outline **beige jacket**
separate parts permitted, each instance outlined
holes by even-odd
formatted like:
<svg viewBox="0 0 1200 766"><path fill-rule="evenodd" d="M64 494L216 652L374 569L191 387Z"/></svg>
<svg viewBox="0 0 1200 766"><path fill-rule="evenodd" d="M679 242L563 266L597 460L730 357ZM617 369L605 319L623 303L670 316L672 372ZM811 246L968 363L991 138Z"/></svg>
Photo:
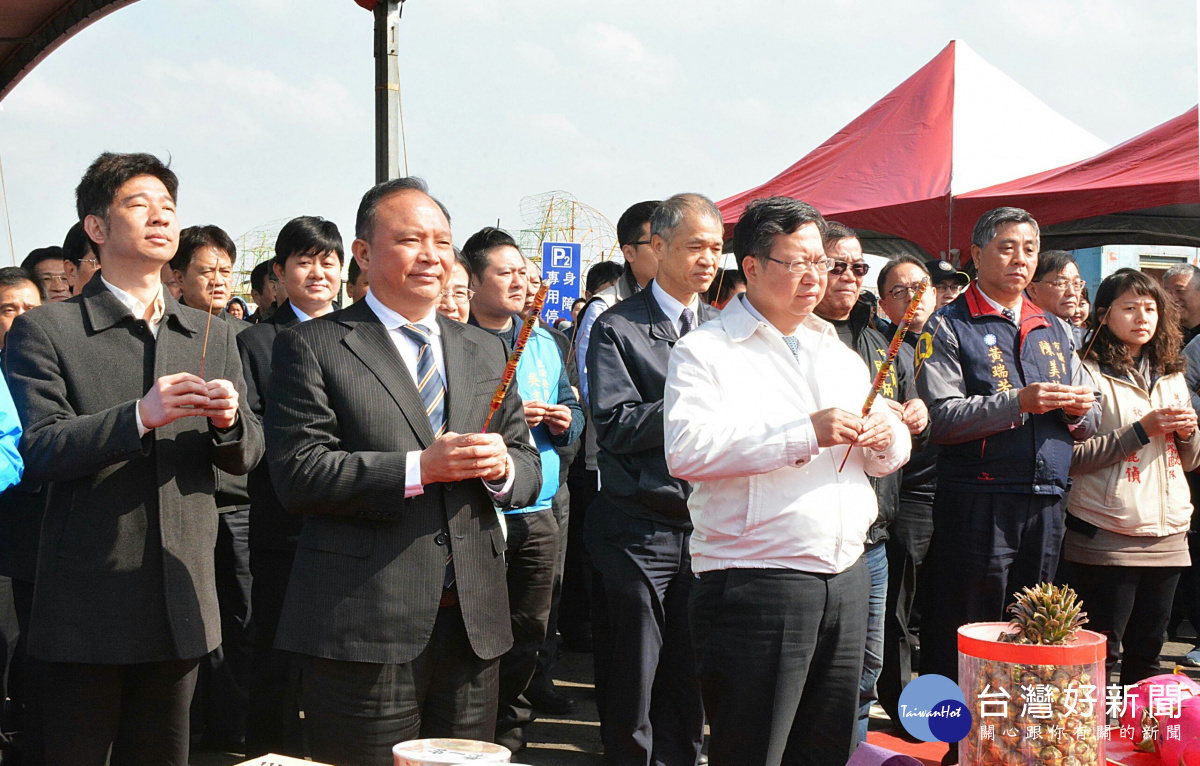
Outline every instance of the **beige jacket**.
<svg viewBox="0 0 1200 766"><path fill-rule="evenodd" d="M1191 401L1183 374L1177 373L1163 376L1150 387L1143 375L1135 373L1130 380L1110 374L1094 362L1086 362L1087 367L1102 394L1101 422L1096 436L1075 445L1071 470L1075 483L1069 495L1068 507L1071 514L1104 530L1135 537L1163 537L1186 531L1190 525L1193 508L1184 472L1194 470L1200 462L1200 438L1195 435L1185 442L1174 435L1153 437L1144 445L1132 425L1152 410Z"/></svg>

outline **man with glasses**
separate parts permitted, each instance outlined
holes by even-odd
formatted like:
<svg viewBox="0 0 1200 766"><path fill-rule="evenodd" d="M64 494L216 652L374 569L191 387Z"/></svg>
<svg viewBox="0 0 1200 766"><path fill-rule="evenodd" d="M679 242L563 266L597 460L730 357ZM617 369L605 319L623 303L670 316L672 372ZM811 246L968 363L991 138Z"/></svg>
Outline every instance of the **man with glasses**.
<svg viewBox="0 0 1200 766"><path fill-rule="evenodd" d="M471 301L474 296L474 291L469 288L470 279L466 262L459 250L455 248L455 262L449 279L444 289L440 293L436 311L442 315L460 322L467 322L470 315Z"/></svg>
<svg viewBox="0 0 1200 766"><path fill-rule="evenodd" d="M862 282L870 267L863 259L861 243L853 230L839 222L827 222L823 232L823 245L826 256L832 259L827 278L827 288L814 313L832 325L843 343L858 354L866 364L871 379L886 359L890 340L873 326L874 304L862 297ZM884 619L888 580L888 563L886 547L889 526L898 511L900 474L896 472L886 476L871 479L878 503L878 516L868 531L864 556L871 581L866 648L861 681L858 740L866 740L871 706L878 699L876 684L882 668L884 648ZM880 396L895 404L893 408L913 436L921 434L928 426L928 414L924 403L910 392L910 371L899 365L893 365L882 385Z"/></svg>
<svg viewBox="0 0 1200 766"><path fill-rule="evenodd" d="M1191 264L1178 264L1168 268L1163 277L1163 286L1171 297L1179 312L1179 322L1185 346L1200 333L1200 269Z"/></svg>
<svg viewBox="0 0 1200 766"><path fill-rule="evenodd" d="M1038 264L1031 282L1025 291L1030 300L1045 312L1058 318L1067 330L1072 342L1072 351L1081 351L1082 328L1075 328L1071 323L1086 285L1080 274L1073 255L1063 250L1044 250L1039 255Z"/></svg>
<svg viewBox="0 0 1200 766"><path fill-rule="evenodd" d="M898 707L900 694L912 677L914 653L919 646L916 589L932 532L932 507L936 490L936 462L940 448L923 440L923 445L914 444L914 450L900 477L899 499L895 515L889 526L886 544L888 573L887 597L884 619L883 665L877 685L879 703L895 724L900 725ZM921 260L911 255L900 255L883 266L878 277L881 311L896 326L902 320L922 280L929 276ZM934 290L925 290L894 363L900 367L902 377L912 381L917 373L915 358L919 339L926 323L936 308L937 297ZM913 394L914 383L905 385L904 394Z"/></svg>
<svg viewBox="0 0 1200 766"><path fill-rule="evenodd" d="M1055 577L1064 530L1064 502L1074 443L1094 435L1099 418L1099 395L1082 374L1066 328L1023 295L1037 269L1041 238L1035 219L1023 209L1004 207L986 212L977 222L972 233L972 255L978 276L967 291L926 325L920 341L922 364L916 387L931 410L931 440L942 447L934 509L934 531L927 560L930 614L922 613L922 672L957 678L956 630L967 622L1002 621L1013 593ZM957 762L958 750L953 745L943 762Z"/></svg>
<svg viewBox="0 0 1200 766"><path fill-rule="evenodd" d="M100 270L100 265L94 245L83 230L82 224L77 222L69 230L62 245L65 274L73 295L78 295L95 273Z"/></svg>
<svg viewBox="0 0 1200 766"><path fill-rule="evenodd" d="M35 276L45 288L49 302L59 302L64 301L71 297L71 289L65 272L63 251L61 247L55 246L34 249L21 263L21 267Z"/></svg>
<svg viewBox="0 0 1200 766"><path fill-rule="evenodd" d="M965 273L957 270L953 264L945 260L935 259L926 262L923 267L930 276L932 286L936 292L938 309L953 302L966 288L972 279Z"/></svg>
<svg viewBox="0 0 1200 766"><path fill-rule="evenodd" d="M839 340L833 326L813 313L824 294L833 260L826 257L821 236L824 221L812 205L778 197L751 202L735 227L733 244L748 290L730 302L717 320L700 327L677 344L668 368L664 421L667 462L674 478L691 483L692 565L695 572L690 611L697 664L711 733L709 756L714 764L845 764L855 747L870 581L863 555L867 533L876 516L877 501L867 476L884 476L896 470L908 458L910 437L891 406L879 398L867 418L859 414L871 387L871 373L860 357Z"/></svg>

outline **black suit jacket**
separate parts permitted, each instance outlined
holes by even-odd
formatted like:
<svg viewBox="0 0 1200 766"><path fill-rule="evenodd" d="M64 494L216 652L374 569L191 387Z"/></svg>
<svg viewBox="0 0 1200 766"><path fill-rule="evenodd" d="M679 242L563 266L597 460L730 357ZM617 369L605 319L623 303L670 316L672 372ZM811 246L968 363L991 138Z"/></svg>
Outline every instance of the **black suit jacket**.
<svg viewBox="0 0 1200 766"><path fill-rule="evenodd" d="M21 444L26 481L50 483L38 554L35 599L29 638L29 653L45 661L126 664L203 656L220 644L220 625L215 587L213 552L217 528L214 467L244 475L263 455L261 428L244 404L245 391L232 326L214 321L207 346L205 377L230 379L242 398L238 423L227 433L216 432L205 418L185 417L139 437L135 417L137 402L158 377L178 372L198 374L204 343L205 313L184 307L165 293L165 313L155 339L145 321L135 318L96 274L78 297L40 307L17 318L5 342L8 379L24 428Z"/></svg>
<svg viewBox="0 0 1200 766"><path fill-rule="evenodd" d="M491 497L480 480L426 485L422 495L405 499L406 453L431 446L434 435L415 383L388 334L366 300L284 331L275 340L265 422L268 458L275 487L286 509L305 516L275 647L337 660L379 663L408 663L426 648L437 615L445 571L447 539L452 544L461 612L474 653L485 660L500 656L513 644L503 557L506 545ZM447 430L459 433L480 432L506 361L502 342L488 332L439 317L446 370ZM528 507L540 491L540 461L523 417L523 407L514 385L489 428L503 436L515 466L514 486L504 509Z"/></svg>
<svg viewBox="0 0 1200 766"><path fill-rule="evenodd" d="M678 337L677 327L662 311L649 286L605 312L593 324L588 349L587 370L592 418L599 448L597 459L601 482L601 491L631 515L681 527L690 527L687 500L690 489L688 483L669 475L664 448L664 391L669 357ZM718 316L719 311L700 301L696 326Z"/></svg>
<svg viewBox="0 0 1200 766"><path fill-rule="evenodd" d="M268 461L264 460L248 475L248 490L250 506L249 542L251 549L295 551L304 518L286 511L275 492L270 476ZM272 350L275 339L281 331L300 323L289 302L285 302L271 316L238 335L237 341L247 388L246 402L252 413L261 421L265 413L269 381L272 365Z"/></svg>

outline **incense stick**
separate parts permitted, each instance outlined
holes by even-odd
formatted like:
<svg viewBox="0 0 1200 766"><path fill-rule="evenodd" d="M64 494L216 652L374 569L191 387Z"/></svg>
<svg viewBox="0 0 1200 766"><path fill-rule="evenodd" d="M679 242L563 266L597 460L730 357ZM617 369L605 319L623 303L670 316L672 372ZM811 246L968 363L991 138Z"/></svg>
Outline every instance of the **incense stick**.
<svg viewBox="0 0 1200 766"><path fill-rule="evenodd" d="M487 433L490 422L493 416L500 407L515 376L518 364L524 349L532 333L543 307L549 286L548 282L543 282L536 295L529 311L529 316L525 321L512 352L508 359L499 384L490 403L490 409L480 433Z"/></svg>
<svg viewBox="0 0 1200 766"><path fill-rule="evenodd" d="M898 353L908 329L911 324L925 292L930 282L929 278L925 276L919 284L911 301L896 330L888 350L887 357L878 371L870 391L862 409L862 417L867 417L871 410L875 399L882 387ZM847 461L853 445L850 445L838 469L839 474Z"/></svg>
<svg viewBox="0 0 1200 766"><path fill-rule="evenodd" d="M215 297L215 280L210 280L209 288L210 292L210 297L208 309L208 313L200 363L199 377L204 378L204 371L208 338L211 325L212 315L212 310Z"/></svg>

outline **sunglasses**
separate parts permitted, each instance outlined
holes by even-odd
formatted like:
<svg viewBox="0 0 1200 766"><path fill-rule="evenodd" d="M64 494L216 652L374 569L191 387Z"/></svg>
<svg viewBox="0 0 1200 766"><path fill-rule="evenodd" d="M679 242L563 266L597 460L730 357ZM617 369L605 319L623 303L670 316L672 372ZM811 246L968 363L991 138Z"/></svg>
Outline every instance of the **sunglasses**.
<svg viewBox="0 0 1200 766"><path fill-rule="evenodd" d="M834 260L828 271L832 275L838 276L844 274L848 267L856 277L864 277L869 271L870 265L865 262L857 262L852 264L845 261Z"/></svg>

